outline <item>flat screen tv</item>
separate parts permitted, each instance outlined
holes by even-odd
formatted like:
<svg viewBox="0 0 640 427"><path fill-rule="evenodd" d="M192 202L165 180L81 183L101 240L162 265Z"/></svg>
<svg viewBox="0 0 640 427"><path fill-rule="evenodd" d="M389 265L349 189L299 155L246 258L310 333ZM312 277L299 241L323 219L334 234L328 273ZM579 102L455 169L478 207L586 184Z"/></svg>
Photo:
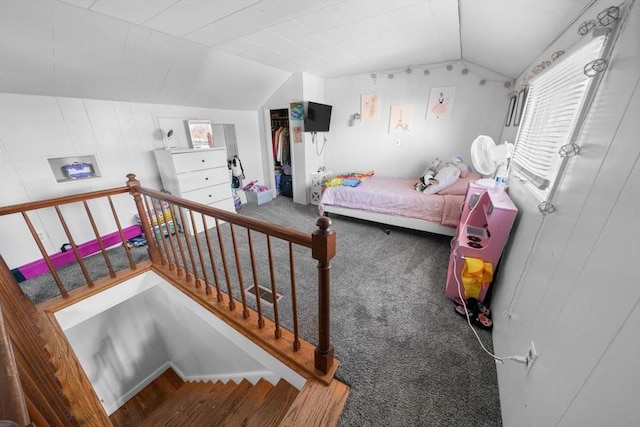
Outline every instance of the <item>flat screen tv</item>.
<svg viewBox="0 0 640 427"><path fill-rule="evenodd" d="M304 118L304 132L329 132L330 124L332 106L313 102L308 102L306 114Z"/></svg>

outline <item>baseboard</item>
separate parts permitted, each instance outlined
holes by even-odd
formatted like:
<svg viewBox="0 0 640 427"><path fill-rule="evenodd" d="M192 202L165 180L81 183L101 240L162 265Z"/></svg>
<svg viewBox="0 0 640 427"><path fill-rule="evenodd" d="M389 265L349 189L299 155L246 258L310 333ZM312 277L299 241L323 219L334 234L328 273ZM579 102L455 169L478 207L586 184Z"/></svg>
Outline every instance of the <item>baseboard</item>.
<svg viewBox="0 0 640 427"><path fill-rule="evenodd" d="M25 280L36 277L49 271L48 267L44 259L40 259L26 264L13 270L15 279L22 278ZM50 260L55 268L58 268L76 261L75 255L72 250L67 250L69 251L56 253L50 256ZM85 257L96 253L101 250L97 240L95 239L76 246L81 257ZM101 236L102 244L107 248L121 243L120 233L118 231ZM138 236L142 234L142 228L137 224L122 229L126 239ZM17 271L20 275L16 275Z"/></svg>

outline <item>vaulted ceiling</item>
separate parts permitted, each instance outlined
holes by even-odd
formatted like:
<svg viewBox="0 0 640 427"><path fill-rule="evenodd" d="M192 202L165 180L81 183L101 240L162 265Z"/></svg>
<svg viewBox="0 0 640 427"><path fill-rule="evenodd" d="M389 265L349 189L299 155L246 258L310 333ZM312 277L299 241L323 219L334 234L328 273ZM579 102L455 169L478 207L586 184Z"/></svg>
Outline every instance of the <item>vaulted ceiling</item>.
<svg viewBox="0 0 640 427"><path fill-rule="evenodd" d="M292 73L303 72L325 78L365 73L383 72L462 60L483 67L511 80L520 75L551 42L595 0L148 0L0 0L0 91L6 92L235 109L257 109Z"/></svg>

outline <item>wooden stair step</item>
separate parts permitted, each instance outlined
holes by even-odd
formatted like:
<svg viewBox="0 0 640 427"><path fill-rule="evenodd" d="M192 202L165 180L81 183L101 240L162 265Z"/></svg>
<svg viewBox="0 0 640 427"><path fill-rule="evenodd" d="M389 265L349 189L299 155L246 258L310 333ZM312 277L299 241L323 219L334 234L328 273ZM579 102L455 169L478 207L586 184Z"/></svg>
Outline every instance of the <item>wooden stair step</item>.
<svg viewBox="0 0 640 427"><path fill-rule="evenodd" d="M212 395L215 395L227 385L220 382L213 383L207 382L187 382L179 388L177 392L169 399L154 411L140 426L145 427L184 425L181 421L181 418L199 409Z"/></svg>
<svg viewBox="0 0 640 427"><path fill-rule="evenodd" d="M224 418L220 419L219 425L224 426L243 426L247 423L249 418L256 412L266 399L268 395L274 387L270 382L264 379L260 379L256 384L232 410Z"/></svg>
<svg viewBox="0 0 640 427"><path fill-rule="evenodd" d="M114 427L132 427L137 426L175 393L185 382L177 375L173 369L169 368L116 411L109 417Z"/></svg>
<svg viewBox="0 0 640 427"><path fill-rule="evenodd" d="M282 378L271 391L265 400L255 413L248 420L246 426L259 427L278 426L280 422L287 412L290 406L300 391L284 380Z"/></svg>
<svg viewBox="0 0 640 427"><path fill-rule="evenodd" d="M336 426L344 408L349 392L348 386L334 378L328 386L314 380L308 380L291 406L279 425L282 427L315 426L321 427L332 426Z"/></svg>
<svg viewBox="0 0 640 427"><path fill-rule="evenodd" d="M233 381L229 381L225 383L222 383L222 387L215 393L210 395L204 403L203 408L209 413L217 407L231 394L236 390L238 384Z"/></svg>
<svg viewBox="0 0 640 427"><path fill-rule="evenodd" d="M247 380L243 380L236 386L227 393L219 393L220 397L205 404L200 412L192 414L192 416L185 418L185 425L202 426L221 426L220 420L233 410L234 408L254 386Z"/></svg>

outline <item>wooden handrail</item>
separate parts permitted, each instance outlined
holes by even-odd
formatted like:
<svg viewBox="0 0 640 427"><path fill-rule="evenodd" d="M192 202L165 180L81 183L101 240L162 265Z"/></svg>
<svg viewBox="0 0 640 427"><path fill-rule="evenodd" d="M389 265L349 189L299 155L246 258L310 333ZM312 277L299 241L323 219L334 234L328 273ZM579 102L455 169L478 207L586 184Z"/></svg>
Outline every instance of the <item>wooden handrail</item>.
<svg viewBox="0 0 640 427"><path fill-rule="evenodd" d="M236 213L180 198L167 193L139 186L139 181L137 181L134 174L128 174L129 185L132 185L140 193L190 210L291 242L295 244L310 248L312 245L310 233L301 232L282 226L246 216L238 215ZM139 213L146 216L146 212ZM138 184L129 184L129 183L137 182Z"/></svg>
<svg viewBox="0 0 640 427"><path fill-rule="evenodd" d="M127 186L130 193L133 197L137 209L144 235L148 245L148 251L150 258L153 262L158 262L160 259L160 255L154 239L150 229L149 220L146 209L144 208L140 191L140 184L138 180L136 180L134 174L128 174Z"/></svg>
<svg viewBox="0 0 640 427"><path fill-rule="evenodd" d="M34 242L38 249L62 297L69 298L68 292L57 272L51 257L38 235L36 228L29 217L29 213L40 209L53 208L57 216L71 250L89 287L93 287L93 280L85 265L69 226L60 208L61 206L76 203L82 203L88 219L92 226L96 241L100 248L111 277L115 277L115 273L112 269L105 249L87 202L94 199L107 199L109 203L123 246L126 242L126 238L122 228L112 201L112 196L125 194L129 193L129 186L115 188L53 198L39 201L0 207L0 216L15 214L21 214ZM128 247L124 248L129 259L131 270L136 268Z"/></svg>
<svg viewBox="0 0 640 427"><path fill-rule="evenodd" d="M62 388L39 330L34 321L35 306L25 297L1 255L0 257L0 300L3 306L3 314L11 342L30 419L39 424L38 419L46 419L48 423L41 425L62 426L76 426L80 424L69 410L69 403L63 392Z"/></svg>
<svg viewBox="0 0 640 427"><path fill-rule="evenodd" d="M19 426L25 426L30 422L28 414L27 406L20 381L18 368L14 356L10 338L6 327L2 310L2 304L0 304L0 423L5 420L14 422Z"/></svg>
<svg viewBox="0 0 640 427"><path fill-rule="evenodd" d="M38 201L0 207L0 216L49 207L88 200L122 194L129 192L129 187L120 187L118 188L109 189L66 196Z"/></svg>
<svg viewBox="0 0 640 427"><path fill-rule="evenodd" d="M330 340L330 277L331 259L336 255L336 240L335 231L331 230L331 220L326 217L319 218L316 223L318 229L311 234L305 233L257 219L252 218L184 199L151 189L142 187L134 174L127 174L128 185L134 198L144 195L156 200L162 201L181 208L180 215L182 216L182 208L187 209L194 223L193 212L197 212L230 223L233 231L233 225L238 225L250 230L266 234L270 252L270 238L275 237L304 247L311 248L313 258L318 261L318 311L319 339L315 354L315 368L324 373L328 373L333 364L334 356L334 350ZM153 241L147 212L136 198L136 203L139 207L138 211L149 240ZM275 319L275 339L280 337L277 300L273 305ZM230 310L235 310L235 302L228 287ZM273 266L271 266L272 292L275 296L275 286L273 282ZM243 313L246 317L246 304L243 300ZM297 318L294 322L297 335ZM224 260L224 248L221 246L222 255ZM294 350L298 347L299 343L294 343ZM295 302L295 289L292 293ZM232 234L235 244L235 236L232 230ZM245 293L240 283L241 292ZM258 311L260 306L258 301Z"/></svg>

